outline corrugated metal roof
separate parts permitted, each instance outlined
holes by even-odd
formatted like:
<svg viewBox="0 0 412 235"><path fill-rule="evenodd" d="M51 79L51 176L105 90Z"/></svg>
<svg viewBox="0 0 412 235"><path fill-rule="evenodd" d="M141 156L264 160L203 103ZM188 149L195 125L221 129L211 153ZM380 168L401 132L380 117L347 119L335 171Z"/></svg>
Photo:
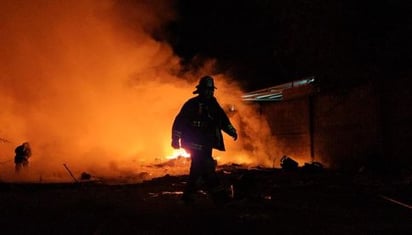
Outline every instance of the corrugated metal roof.
<svg viewBox="0 0 412 235"><path fill-rule="evenodd" d="M286 90L308 86L315 82L315 78L314 76L310 76L303 79L298 80L266 88L250 92L243 95L242 96L243 101L252 101L256 102L271 101L280 101L284 100L284 94L285 90Z"/></svg>

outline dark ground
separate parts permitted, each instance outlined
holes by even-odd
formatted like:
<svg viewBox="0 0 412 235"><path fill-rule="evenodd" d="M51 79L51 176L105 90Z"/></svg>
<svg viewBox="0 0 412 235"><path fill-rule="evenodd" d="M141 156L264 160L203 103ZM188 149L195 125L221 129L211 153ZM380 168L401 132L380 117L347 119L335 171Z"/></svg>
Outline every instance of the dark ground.
<svg viewBox="0 0 412 235"><path fill-rule="evenodd" d="M20 184L0 183L0 234L409 234L412 230L412 208L407 207L412 204L411 177L397 178L381 177L371 174L344 174L323 169L314 171L302 169L287 171L280 169L242 169L232 166L228 166L219 172L224 180L234 185L234 195L237 200L223 207L217 207L210 202L205 194L199 192L199 198L194 205L183 205L178 199L187 176L166 176L138 184L118 185L111 185L100 182L91 182L55 184ZM396 202L401 202L407 205L401 205Z"/></svg>

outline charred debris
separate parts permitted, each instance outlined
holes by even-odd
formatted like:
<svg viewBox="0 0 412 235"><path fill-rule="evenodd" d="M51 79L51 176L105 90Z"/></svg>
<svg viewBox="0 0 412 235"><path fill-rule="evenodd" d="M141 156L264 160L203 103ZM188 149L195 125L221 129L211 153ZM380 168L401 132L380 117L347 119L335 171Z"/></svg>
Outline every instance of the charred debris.
<svg viewBox="0 0 412 235"><path fill-rule="evenodd" d="M231 197L236 200L243 200L260 201L271 200L274 192L285 190L319 190L324 191L349 188L354 188L366 192L377 194L387 191L393 191L397 188L408 188L412 183L412 171L403 171L398 174L388 174L385 170L379 171L364 166L355 172L349 172L326 168L322 163L316 162L309 162L301 166L292 158L288 156L283 156L280 161L280 168L251 167L238 164L234 164L218 165L217 171L226 186ZM91 189L95 187L134 188L150 189L152 195L170 194L179 195L183 189L187 179L188 175L173 175L165 174L164 176L153 178L149 178L146 172L140 173L134 177L139 177L143 180L138 183L123 183L128 179L123 179L122 183L115 183L109 179L105 179L94 176L87 172L83 172L77 177L73 175L69 168L65 166L67 170L73 178L73 182L69 183L14 183L0 182L0 191L17 190L68 189L72 188ZM174 165L177 160L174 158L170 164ZM164 164L153 166L156 167L164 167Z"/></svg>

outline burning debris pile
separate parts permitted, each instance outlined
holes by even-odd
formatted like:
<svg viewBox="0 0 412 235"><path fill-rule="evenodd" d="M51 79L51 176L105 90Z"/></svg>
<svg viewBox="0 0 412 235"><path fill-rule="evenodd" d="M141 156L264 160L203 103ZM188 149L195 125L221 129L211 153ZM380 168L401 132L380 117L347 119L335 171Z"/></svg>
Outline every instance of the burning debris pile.
<svg viewBox="0 0 412 235"><path fill-rule="evenodd" d="M182 73L179 63L179 58L174 55L169 45L156 40L150 33L161 29L163 24L174 18L173 8L167 4L161 6L157 3L136 2L137 6L127 7L128 2L118 3L110 0L75 2L50 1L32 2L6 1L0 3L0 13L2 17L0 28L4 35L0 40L0 122L4 124L0 128L0 162L8 162L0 166L0 178L6 181L65 181L73 179L62 166L63 162L70 165L76 178L83 171L104 177L114 177L147 173L151 176L177 172L178 167L166 166L180 160L162 163L173 150L170 146L170 130L173 118L178 111L182 102L191 94L199 76L213 71L213 63L209 62L197 71ZM267 130L254 107L243 104L241 100L242 89L231 78L221 74L215 74L216 84L221 92L216 94L226 107L231 107L231 114L235 125L242 126L239 144L229 147L232 152L219 156L221 162L255 163L260 164L270 161L265 146L274 146L267 138L270 133L257 133ZM15 146L24 141L30 141L33 151L30 166L30 174L15 176L11 160ZM250 142L250 136L267 136ZM171 168L166 172L158 173L165 167ZM75 19L82 19L81 28ZM136 24L131 26L130 19Z"/></svg>

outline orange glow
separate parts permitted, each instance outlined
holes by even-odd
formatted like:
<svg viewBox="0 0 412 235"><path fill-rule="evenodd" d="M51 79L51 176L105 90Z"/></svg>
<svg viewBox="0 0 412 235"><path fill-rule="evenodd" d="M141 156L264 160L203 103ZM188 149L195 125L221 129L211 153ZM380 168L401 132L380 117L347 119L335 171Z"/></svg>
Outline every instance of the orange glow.
<svg viewBox="0 0 412 235"><path fill-rule="evenodd" d="M67 164L76 177L83 171L97 177L115 177L136 176L152 177L170 173L188 173L188 166L166 170L152 167L184 153L174 152L170 145L171 126L174 118L184 102L190 98L200 76L213 71L213 61L205 65L202 71L176 75L179 70L179 59L173 53L169 45L155 40L146 33L148 28L157 28L162 20L149 15L148 6L142 7L144 12L132 12L135 26L123 25L125 14L115 11L113 2L108 0L82 1L25 1L3 0L0 4L2 19L0 23L0 84L0 138L10 140L0 144L0 180L11 181L72 181L62 164ZM220 163L242 163L271 166L272 162L269 149L275 146L268 127L255 107L242 103L241 98L243 92L231 78L219 73L215 78L217 89L215 95L226 110L235 107L229 115L240 136L236 142L225 134L226 152L214 152ZM13 163L14 147L25 141L31 142L32 150L29 171L16 176Z"/></svg>
<svg viewBox="0 0 412 235"><path fill-rule="evenodd" d="M174 150L172 154L171 155L166 157L166 159L175 159L179 157L190 158L190 154L186 152L186 150L182 148L181 148L177 150Z"/></svg>

